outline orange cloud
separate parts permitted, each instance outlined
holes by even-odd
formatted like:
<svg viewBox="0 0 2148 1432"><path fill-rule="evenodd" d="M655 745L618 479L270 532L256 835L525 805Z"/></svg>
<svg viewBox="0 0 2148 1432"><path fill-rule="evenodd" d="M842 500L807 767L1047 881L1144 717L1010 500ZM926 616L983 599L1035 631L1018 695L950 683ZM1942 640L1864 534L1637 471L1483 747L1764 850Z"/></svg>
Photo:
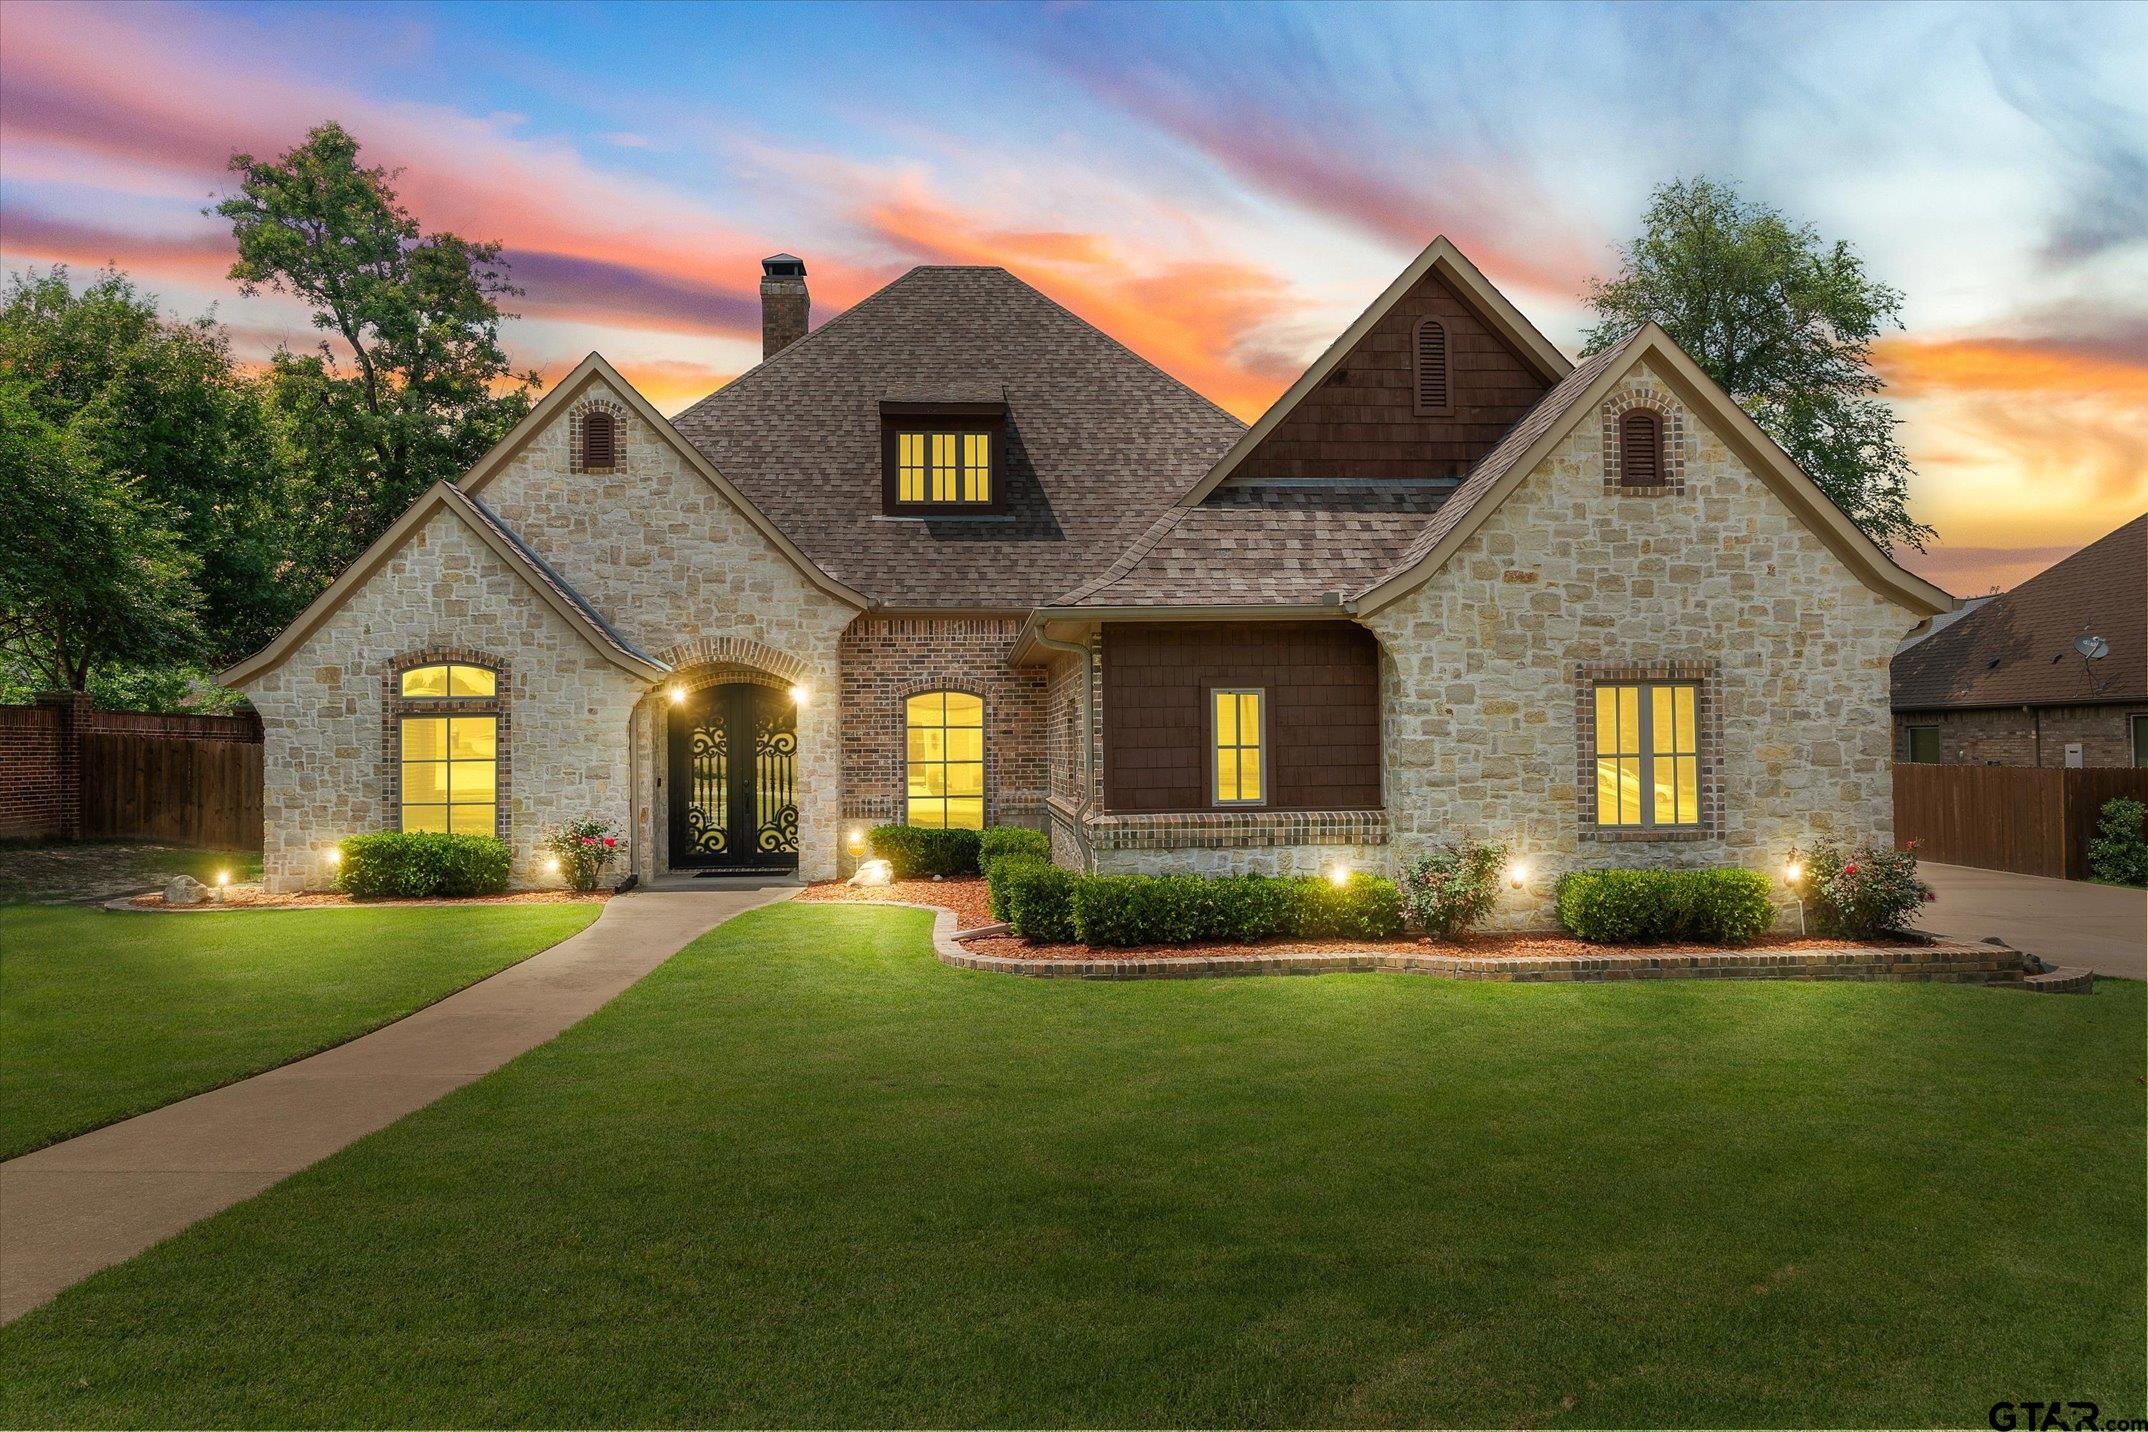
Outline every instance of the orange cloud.
<svg viewBox="0 0 2148 1432"><path fill-rule="evenodd" d="M1921 340L1897 336L1874 344L1875 363L1895 397L1920 397L1941 390L2015 394L2099 394L2148 402L2148 364L2072 348L2060 342L1996 338Z"/></svg>
<svg viewBox="0 0 2148 1432"><path fill-rule="evenodd" d="M1235 414L1249 419L1262 412L1295 376L1297 370L1248 348L1249 340L1264 329L1301 311L1287 284L1269 270L1229 259L1131 261L1108 236L1085 234L1014 234L992 229L907 187L905 192L869 205L861 218L877 238L927 262L997 265L1012 258L1029 260L1021 270L1059 302Z"/></svg>

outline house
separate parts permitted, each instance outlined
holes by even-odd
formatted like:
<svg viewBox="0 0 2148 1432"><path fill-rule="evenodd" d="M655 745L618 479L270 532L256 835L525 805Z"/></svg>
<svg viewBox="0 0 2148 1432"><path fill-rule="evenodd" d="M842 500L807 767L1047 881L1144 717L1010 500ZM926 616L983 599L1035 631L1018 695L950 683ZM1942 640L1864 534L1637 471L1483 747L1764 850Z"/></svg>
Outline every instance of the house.
<svg viewBox="0 0 2148 1432"><path fill-rule="evenodd" d="M265 720L267 879L278 889L320 884L338 838L394 827L498 833L521 883L548 879L532 843L544 824L594 814L619 822L634 875L776 868L824 879L847 867L871 823L1041 825L1061 862L1106 871L1390 869L1439 840L1496 837L1523 854L1531 874L1502 919L1543 924L1557 871L1581 864L1776 864L1814 834L1888 835L1887 659L1908 629L1953 603L1877 548L1655 327L1576 367L1445 239L1433 242L1250 428L999 267L920 267L811 332L805 264L785 254L763 264L764 362L668 422L594 354L461 480L432 489L268 647L229 672Z"/></svg>
<svg viewBox="0 0 2148 1432"><path fill-rule="evenodd" d="M2148 767L2148 515L2141 516L2006 593L1979 602L1974 609L1901 650L1892 663L1892 691L1897 759L1904 762L2014 766Z"/></svg>

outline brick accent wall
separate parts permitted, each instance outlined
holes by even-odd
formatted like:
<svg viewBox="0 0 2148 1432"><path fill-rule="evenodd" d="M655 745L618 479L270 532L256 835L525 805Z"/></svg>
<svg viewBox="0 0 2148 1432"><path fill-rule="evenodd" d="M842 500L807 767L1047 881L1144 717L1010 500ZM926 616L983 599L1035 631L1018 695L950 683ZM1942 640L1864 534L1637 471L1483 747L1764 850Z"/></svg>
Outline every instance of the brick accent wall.
<svg viewBox="0 0 2148 1432"><path fill-rule="evenodd" d="M2148 715L2148 703L1911 712L1894 713L1894 759L1907 762L1910 726L1938 726L1941 730L1941 764L2064 767L2066 744L2078 741L2082 746L2084 767L2133 767L2132 719Z"/></svg>
<svg viewBox="0 0 2148 1432"><path fill-rule="evenodd" d="M42 703L32 706L0 707L0 836L25 838L71 835L70 824L80 826L80 788L66 779L67 758L72 750L67 710L56 704Z"/></svg>
<svg viewBox="0 0 2148 1432"><path fill-rule="evenodd" d="M1047 673L1036 667L1011 667L1007 658L1023 618L1007 615L948 617L859 617L845 630L839 644L841 683L842 816L846 825L902 821L906 807L907 771L906 701L911 695L934 690L958 690L983 698L985 729L985 804L987 824L1042 825L1047 785Z"/></svg>
<svg viewBox="0 0 2148 1432"><path fill-rule="evenodd" d="M588 475L608 475L625 467L628 436L627 409L621 402L608 397L591 397L576 404L570 411L569 464L571 472ZM594 412L607 415L613 419L615 451L610 465L592 469L586 461L584 436L587 417Z"/></svg>

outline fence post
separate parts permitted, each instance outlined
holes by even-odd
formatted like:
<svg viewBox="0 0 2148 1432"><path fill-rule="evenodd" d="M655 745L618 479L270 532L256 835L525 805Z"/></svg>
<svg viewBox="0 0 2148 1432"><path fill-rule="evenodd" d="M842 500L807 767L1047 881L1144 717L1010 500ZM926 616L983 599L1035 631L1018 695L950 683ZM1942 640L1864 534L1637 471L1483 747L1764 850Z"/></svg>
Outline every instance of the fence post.
<svg viewBox="0 0 2148 1432"><path fill-rule="evenodd" d="M84 826L83 746L93 705L88 693L70 691L38 693L36 705L52 708L58 719L58 773L60 826L56 834L64 840L81 840Z"/></svg>

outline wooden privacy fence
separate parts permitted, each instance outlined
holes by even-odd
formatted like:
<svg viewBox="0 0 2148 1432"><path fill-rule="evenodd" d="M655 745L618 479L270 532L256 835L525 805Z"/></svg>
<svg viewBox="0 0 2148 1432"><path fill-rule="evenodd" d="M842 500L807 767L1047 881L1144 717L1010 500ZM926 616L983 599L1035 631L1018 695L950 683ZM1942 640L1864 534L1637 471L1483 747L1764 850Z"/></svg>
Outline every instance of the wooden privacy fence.
<svg viewBox="0 0 2148 1432"><path fill-rule="evenodd" d="M97 711L79 693L43 697L32 707L0 707L0 836L140 839L234 849L261 849L263 839L261 726L257 716L167 716Z"/></svg>
<svg viewBox="0 0 2148 1432"><path fill-rule="evenodd" d="M2103 803L2122 796L2148 802L2148 768L2028 768L1904 763L1894 767L1893 788L1896 842L1919 841L1919 856L1933 861L2066 879L2087 878L2087 853Z"/></svg>

